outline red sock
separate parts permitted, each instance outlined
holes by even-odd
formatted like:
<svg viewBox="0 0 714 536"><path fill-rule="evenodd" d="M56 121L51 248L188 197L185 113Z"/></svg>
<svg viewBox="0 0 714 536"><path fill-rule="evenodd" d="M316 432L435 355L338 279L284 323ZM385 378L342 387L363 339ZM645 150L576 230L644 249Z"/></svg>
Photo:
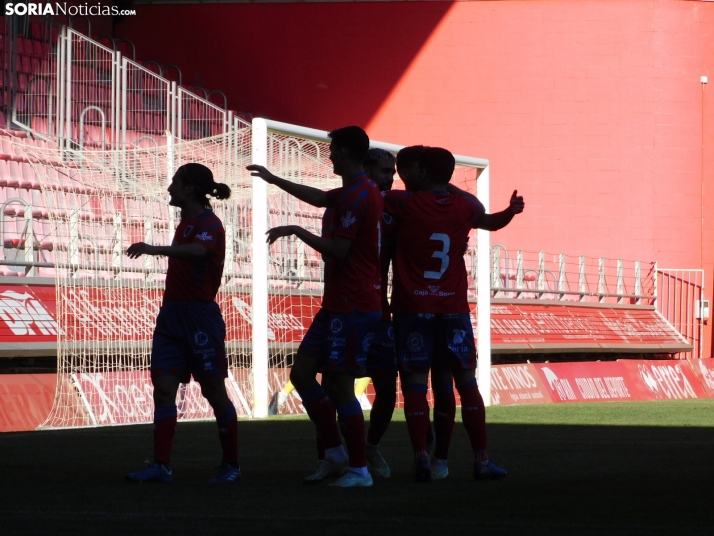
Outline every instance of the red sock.
<svg viewBox="0 0 714 536"><path fill-rule="evenodd" d="M389 426L392 418L396 401L396 375L387 376L385 375L378 378L373 378L373 383L375 387L375 399L370 414L370 423L367 438L367 443L371 445L378 445Z"/></svg>
<svg viewBox="0 0 714 536"><path fill-rule="evenodd" d="M470 382L457 386L461 398L462 410L462 417L463 423L466 429L477 461L484 461L488 459L485 407L476 383L476 379Z"/></svg>
<svg viewBox="0 0 714 536"><path fill-rule="evenodd" d="M154 440L154 461L170 465L172 448L177 422L177 410L176 406L156 408L154 412L154 428L153 432Z"/></svg>
<svg viewBox="0 0 714 536"><path fill-rule="evenodd" d="M448 459L448 453L452 437L454 427L456 408L456 403L453 388L453 383L445 385L438 385L433 386L434 400L434 408L433 419L436 444L434 454L435 458L444 460Z"/></svg>
<svg viewBox="0 0 714 536"><path fill-rule="evenodd" d="M427 431L430 426L429 409L426 393L427 390L426 385L416 384L406 385L404 391L404 398L405 416L412 445L416 458L428 456L427 445Z"/></svg>
<svg viewBox="0 0 714 536"><path fill-rule="evenodd" d="M354 401L338 406L337 411L340 428L344 437L349 457L349 467L366 467L367 463L366 458L365 425L364 418L360 403L355 399Z"/></svg>
<svg viewBox="0 0 714 536"><path fill-rule="evenodd" d="M223 453L223 461L235 466L238 466L238 423L235 408L231 402L229 407L224 410L221 414L217 414L216 417L221 445Z"/></svg>
<svg viewBox="0 0 714 536"><path fill-rule="evenodd" d="M303 392L299 392L304 407L308 415L315 425L319 440L323 449L333 448L342 444L338 427L335 417L335 410L329 398L323 389L319 384L315 383L313 387Z"/></svg>

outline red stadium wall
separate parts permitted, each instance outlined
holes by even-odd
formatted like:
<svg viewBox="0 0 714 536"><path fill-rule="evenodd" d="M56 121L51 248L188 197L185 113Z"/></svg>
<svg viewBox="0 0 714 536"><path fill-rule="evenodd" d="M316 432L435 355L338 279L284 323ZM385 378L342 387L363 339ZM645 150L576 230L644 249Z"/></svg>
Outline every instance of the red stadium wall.
<svg viewBox="0 0 714 536"><path fill-rule="evenodd" d="M136 6L137 14L117 26L117 35L134 40L142 58L180 64L188 83L225 90L231 107L280 120L326 129L350 123L362 124L374 138L400 143L443 145L459 153L491 159L492 210L502 209L514 187L526 196L527 210L512 226L494 235L493 241L517 249L659 261L661 267L705 268L711 300L714 246L714 3L664 0L620 2L594 1L389 2ZM706 328L705 355L711 355L711 327ZM702 74L710 77L710 85L700 84Z"/></svg>

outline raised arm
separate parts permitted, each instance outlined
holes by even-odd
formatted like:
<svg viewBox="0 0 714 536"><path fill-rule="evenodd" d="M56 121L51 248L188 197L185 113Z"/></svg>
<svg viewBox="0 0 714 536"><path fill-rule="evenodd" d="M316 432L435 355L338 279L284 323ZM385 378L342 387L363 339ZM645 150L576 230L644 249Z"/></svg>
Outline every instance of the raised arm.
<svg viewBox="0 0 714 536"><path fill-rule="evenodd" d="M491 214L483 214L479 220L477 227L478 228L490 231L496 231L508 225L516 214L522 213L524 209L524 202L523 197L517 195L517 190L514 190L510 200L509 207L503 211Z"/></svg>
<svg viewBox="0 0 714 536"><path fill-rule="evenodd" d="M281 226L270 229L267 233L267 242L271 244L281 237L295 235L306 244L322 254L328 256L341 260L345 258L349 252L352 242L350 239L339 236L332 238L326 238L318 236L301 227L294 225Z"/></svg>
<svg viewBox="0 0 714 536"><path fill-rule="evenodd" d="M163 256L167 256L182 259L195 259L204 257L208 251L206 247L198 243L192 243L179 245L165 246L156 246L147 244L143 242L131 244L127 250L127 255L132 259L138 258L142 255Z"/></svg>
<svg viewBox="0 0 714 536"><path fill-rule="evenodd" d="M286 192L304 202L317 207L327 207L327 198L326 193L322 190L308 186L295 183L276 176L264 167L259 165L250 165L245 168L251 171L251 176L259 177L268 183L275 185Z"/></svg>

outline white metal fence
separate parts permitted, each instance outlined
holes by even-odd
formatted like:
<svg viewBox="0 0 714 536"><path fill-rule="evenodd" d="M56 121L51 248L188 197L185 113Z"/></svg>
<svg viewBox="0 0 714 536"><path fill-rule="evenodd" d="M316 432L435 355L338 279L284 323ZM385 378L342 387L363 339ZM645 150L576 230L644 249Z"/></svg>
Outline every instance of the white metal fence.
<svg viewBox="0 0 714 536"><path fill-rule="evenodd" d="M703 307L704 297L704 270L686 269L656 268L656 309L677 331L683 335L694 348L691 352L684 353L681 357L688 358L695 358L710 357L705 354L703 345L705 316L709 312Z"/></svg>

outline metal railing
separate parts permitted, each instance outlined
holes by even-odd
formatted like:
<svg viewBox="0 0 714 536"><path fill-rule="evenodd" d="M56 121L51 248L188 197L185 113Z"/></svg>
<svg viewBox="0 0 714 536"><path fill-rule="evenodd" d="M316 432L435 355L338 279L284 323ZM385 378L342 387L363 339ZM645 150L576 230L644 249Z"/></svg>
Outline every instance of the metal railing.
<svg viewBox="0 0 714 536"><path fill-rule="evenodd" d="M655 303L657 311L680 333L681 333L694 348L691 352L680 354L682 358L698 358L705 357L703 345L705 313L703 305L704 297L704 271L696 269L656 268L656 286L658 290Z"/></svg>
<svg viewBox="0 0 714 536"><path fill-rule="evenodd" d="M176 141L198 139L219 135L247 125L243 120L235 120L232 112L220 106L209 101L214 92L206 93L205 99L159 74L169 69L176 70L175 66L158 67L158 73L123 55L116 45L110 48L67 26L61 26L56 42L45 57L39 58L31 73L20 73L21 87L12 87L11 120L16 125L46 139L56 140L60 149L83 150L99 150L132 148L145 140L152 140L158 145L166 145L168 132ZM16 81L18 70L13 63L17 56L11 50L5 50L6 58L13 60L4 78Z"/></svg>

